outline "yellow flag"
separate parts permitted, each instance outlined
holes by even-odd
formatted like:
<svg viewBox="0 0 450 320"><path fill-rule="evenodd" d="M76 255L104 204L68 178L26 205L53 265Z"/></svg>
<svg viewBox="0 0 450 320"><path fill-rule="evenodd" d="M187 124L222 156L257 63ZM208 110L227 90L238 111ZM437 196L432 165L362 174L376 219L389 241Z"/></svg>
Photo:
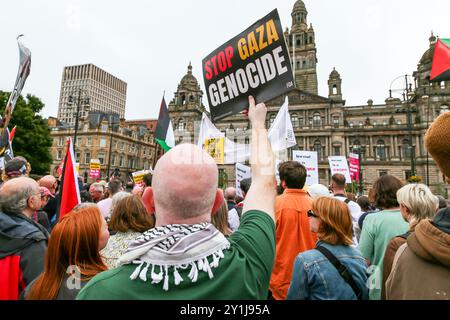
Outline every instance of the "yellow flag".
<svg viewBox="0 0 450 320"><path fill-rule="evenodd" d="M206 139L205 141L204 148L209 155L215 160L217 164L224 164L224 137L219 137L221 138L216 138Z"/></svg>

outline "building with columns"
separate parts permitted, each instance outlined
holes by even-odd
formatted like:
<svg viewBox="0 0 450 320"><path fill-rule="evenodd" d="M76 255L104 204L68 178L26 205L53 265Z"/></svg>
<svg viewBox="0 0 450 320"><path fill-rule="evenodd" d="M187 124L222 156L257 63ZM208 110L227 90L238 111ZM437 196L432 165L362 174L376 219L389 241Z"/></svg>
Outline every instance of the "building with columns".
<svg viewBox="0 0 450 320"><path fill-rule="evenodd" d="M363 189L366 194L373 182L382 174L392 174L405 181L413 175L412 171L431 187L435 193L448 197L448 187L442 174L424 147L424 136L429 125L440 113L449 111L450 101L450 82L431 83L429 79L436 37L432 35L429 39L429 48L423 55L419 61L417 69L407 81L412 83L405 86L404 99L394 98L390 95L383 104L375 105L371 99L361 105L345 106L345 94L342 90L342 78L335 68L328 74L328 97L318 95L317 84L316 53L315 34L311 24L308 25L308 13L303 1L299 0L294 3L292 14L292 26L283 33L290 51L296 87L286 94L289 98L289 110L298 144L286 152L286 157L291 158L292 150L309 150L318 152L320 183L328 185L330 180L328 156L335 155L348 156L350 152L361 152ZM189 141L195 143L196 131L200 128L194 124L200 121L205 108L202 102L203 94L196 79L192 74L192 65L189 64L187 73L181 80L173 99L168 106L177 141ZM241 135L249 142L249 125L247 119L239 114L225 118L214 124L232 140ZM268 108L267 121L268 127L272 123L286 95L282 95L266 102ZM220 177L222 186L234 184L235 174L233 165L220 165Z"/></svg>

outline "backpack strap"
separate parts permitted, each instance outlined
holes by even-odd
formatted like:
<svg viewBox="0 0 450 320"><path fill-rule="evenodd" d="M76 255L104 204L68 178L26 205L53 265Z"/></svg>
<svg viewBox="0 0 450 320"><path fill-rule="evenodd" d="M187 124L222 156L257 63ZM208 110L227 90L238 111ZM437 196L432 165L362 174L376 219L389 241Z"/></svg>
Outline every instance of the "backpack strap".
<svg viewBox="0 0 450 320"><path fill-rule="evenodd" d="M356 296L358 300L362 300L362 293L360 289L357 285L349 271L329 250L322 246L317 246L316 249L317 250L322 253L337 270L346 283L351 287Z"/></svg>

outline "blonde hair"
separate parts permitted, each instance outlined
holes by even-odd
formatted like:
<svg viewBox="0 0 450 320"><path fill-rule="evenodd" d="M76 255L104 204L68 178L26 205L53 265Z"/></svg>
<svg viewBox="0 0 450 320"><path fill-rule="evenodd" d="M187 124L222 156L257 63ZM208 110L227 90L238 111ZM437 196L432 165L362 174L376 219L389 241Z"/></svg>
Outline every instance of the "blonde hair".
<svg viewBox="0 0 450 320"><path fill-rule="evenodd" d="M320 223L317 234L319 239L327 243L334 245L351 245L353 242L352 238L353 226L351 214L347 204L337 199L325 196L320 197L315 199L312 204L312 211L318 215L320 219Z"/></svg>
<svg viewBox="0 0 450 320"><path fill-rule="evenodd" d="M399 204L402 204L408 208L411 214L412 218L410 222L411 228L414 228L416 224L420 222L422 219L433 218L435 214L438 207L436 202L436 198L431 191L426 185L422 184L409 184L404 186L397 191L397 200Z"/></svg>

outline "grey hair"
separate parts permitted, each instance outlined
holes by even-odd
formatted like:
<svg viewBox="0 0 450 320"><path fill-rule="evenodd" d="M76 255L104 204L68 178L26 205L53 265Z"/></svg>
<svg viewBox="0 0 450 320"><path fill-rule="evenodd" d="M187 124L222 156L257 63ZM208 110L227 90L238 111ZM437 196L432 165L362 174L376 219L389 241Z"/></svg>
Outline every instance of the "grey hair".
<svg viewBox="0 0 450 320"><path fill-rule="evenodd" d="M409 184L404 186L397 191L397 200L399 204L403 204L405 206L410 210L412 218L410 222L411 226L417 224L420 220L425 219L432 219L434 216L438 207L438 203L437 198L433 195L431 191L426 185L422 184Z"/></svg>
<svg viewBox="0 0 450 320"><path fill-rule="evenodd" d="M0 197L0 207L3 212L11 214L18 214L22 213L24 209L28 207L27 201L29 197L36 193L36 187L25 184L23 188L21 188L15 192L13 192L10 194L2 194Z"/></svg>
<svg viewBox="0 0 450 320"><path fill-rule="evenodd" d="M73 211L74 211L87 208L91 207L95 207L99 208L98 207L96 203L88 202L83 202L85 203L80 203L76 205L73 209Z"/></svg>
<svg viewBox="0 0 450 320"><path fill-rule="evenodd" d="M104 186L100 183L96 182L94 183L90 186L90 190L91 188L96 191L101 191L103 194L104 190Z"/></svg>
<svg viewBox="0 0 450 320"><path fill-rule="evenodd" d="M127 197L132 196L133 195L129 193L124 191L120 191L113 195L112 200L112 201L110 209L110 217L116 205L123 199Z"/></svg>

